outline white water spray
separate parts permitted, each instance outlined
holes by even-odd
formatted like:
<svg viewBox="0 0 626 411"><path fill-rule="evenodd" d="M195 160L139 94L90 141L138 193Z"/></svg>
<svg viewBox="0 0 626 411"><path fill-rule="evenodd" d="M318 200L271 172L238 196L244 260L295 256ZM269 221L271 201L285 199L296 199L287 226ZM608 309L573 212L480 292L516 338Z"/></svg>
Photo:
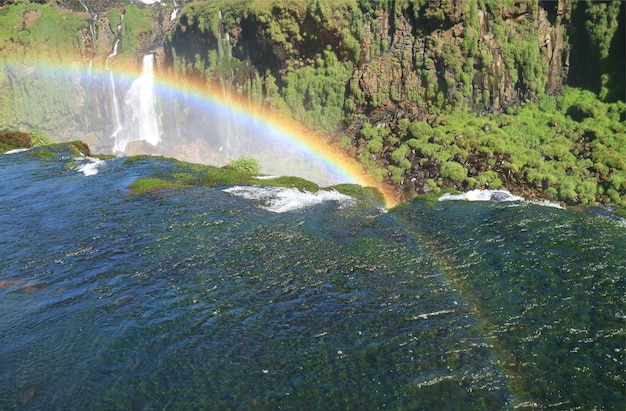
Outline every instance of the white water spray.
<svg viewBox="0 0 626 411"><path fill-rule="evenodd" d="M125 100L125 113L130 114L130 118L126 121L123 133L119 133L115 139L114 152L124 152L128 143L132 141L145 141L154 146L158 145L161 140L160 128L156 110L156 96L154 88L154 54L146 54L143 59L143 66L142 75L132 83Z"/></svg>

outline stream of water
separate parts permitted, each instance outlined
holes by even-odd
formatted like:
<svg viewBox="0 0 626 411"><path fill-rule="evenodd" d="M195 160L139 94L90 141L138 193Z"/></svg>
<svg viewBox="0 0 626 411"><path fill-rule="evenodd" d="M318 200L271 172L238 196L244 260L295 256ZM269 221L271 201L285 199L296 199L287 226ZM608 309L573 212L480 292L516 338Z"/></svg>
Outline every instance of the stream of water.
<svg viewBox="0 0 626 411"><path fill-rule="evenodd" d="M72 159L70 153L58 152L53 159L41 156L34 150L0 156L0 409L257 409L366 410L623 409L625 394L624 354L625 324L626 229L622 222L596 214L576 212L517 201L411 201L386 212L331 191L318 195L257 188L201 187L132 196L127 186L138 177L172 170L172 161L151 157L136 161Z"/></svg>

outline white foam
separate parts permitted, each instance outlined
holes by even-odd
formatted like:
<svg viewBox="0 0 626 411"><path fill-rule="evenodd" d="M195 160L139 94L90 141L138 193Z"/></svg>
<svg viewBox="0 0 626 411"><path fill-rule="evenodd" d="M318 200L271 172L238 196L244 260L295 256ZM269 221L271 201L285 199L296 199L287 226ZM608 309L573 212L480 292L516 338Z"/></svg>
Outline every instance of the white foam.
<svg viewBox="0 0 626 411"><path fill-rule="evenodd" d="M172 12L170 17L170 21L172 21L176 19L178 17L179 11L177 8L174 8Z"/></svg>
<svg viewBox="0 0 626 411"><path fill-rule="evenodd" d="M264 180L269 180L278 178L278 176L267 175L259 175L254 177L255 179Z"/></svg>
<svg viewBox="0 0 626 411"><path fill-rule="evenodd" d="M7 151L3 154L14 154L26 151L31 150L31 148L18 148L20 149L15 149Z"/></svg>
<svg viewBox="0 0 626 411"><path fill-rule="evenodd" d="M558 208L561 209L565 209L564 207L557 203L554 203L547 200L542 200L544 201L530 201L530 203L537 205L548 207Z"/></svg>
<svg viewBox="0 0 626 411"><path fill-rule="evenodd" d="M508 190L483 190L477 189L459 194L453 194L447 193L441 196L437 201L483 201L506 202L526 202L537 205L565 209L560 204L554 203L547 200L539 201L528 201L522 197L511 194Z"/></svg>
<svg viewBox="0 0 626 411"><path fill-rule="evenodd" d="M87 161L87 162L76 167L76 170L83 173L85 176L89 176L97 174L100 166L104 164L104 161L97 158L89 157L81 157L74 160L79 161Z"/></svg>
<svg viewBox="0 0 626 411"><path fill-rule="evenodd" d="M459 200L464 201L524 201L522 197L513 195L507 190L485 190L475 189L477 190L472 190L465 193L457 194L451 194L447 193L441 196L438 200L441 201Z"/></svg>
<svg viewBox="0 0 626 411"><path fill-rule="evenodd" d="M334 201L339 203L343 206L348 206L353 204L357 201L351 197L334 190L320 190L315 193L305 191L303 192L295 188L264 187L256 186L236 186L223 190L229 194L260 202L260 208L277 213L282 213L301 209L330 201Z"/></svg>

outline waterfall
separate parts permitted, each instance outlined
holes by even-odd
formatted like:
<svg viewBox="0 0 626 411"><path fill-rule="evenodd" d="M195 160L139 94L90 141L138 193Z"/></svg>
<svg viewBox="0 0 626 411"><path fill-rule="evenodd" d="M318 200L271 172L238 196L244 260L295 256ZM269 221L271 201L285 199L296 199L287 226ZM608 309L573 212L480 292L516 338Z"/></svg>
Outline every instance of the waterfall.
<svg viewBox="0 0 626 411"><path fill-rule="evenodd" d="M117 55L117 51L119 42L120 42L120 38L118 36L118 38L114 44L113 50L112 52L107 58L105 62L105 69L108 70L109 70L108 64L111 59Z"/></svg>
<svg viewBox="0 0 626 411"><path fill-rule="evenodd" d="M171 21L175 20L178 16L179 15L179 11L178 6L175 0L173 5L174 7L170 17L170 21Z"/></svg>
<svg viewBox="0 0 626 411"><path fill-rule="evenodd" d="M156 110L156 96L154 88L154 54L146 54L143 59L143 64L142 75L133 82L126 96L124 104L124 111L127 115L127 121L124 122L123 133L119 133L115 138L114 152L124 152L128 143L132 141L145 141L154 146L158 145L161 140L160 128Z"/></svg>
<svg viewBox="0 0 626 411"><path fill-rule="evenodd" d="M114 76L112 71L109 68L108 64L111 59L117 55L117 51L120 40L119 36L115 43L113 49L112 53L108 56L105 62L105 67L109 72L109 79L111 100L111 104L113 112L114 130L111 137L117 140L117 136L121 131L123 127L122 125L121 114L117 94Z"/></svg>
<svg viewBox="0 0 626 411"><path fill-rule="evenodd" d="M117 136L123 129L121 113L118 100L114 76L112 71L109 68L109 61L113 59L117 54L119 45L121 38L121 23L124 17L125 12L122 12L120 16L120 22L117 27L117 37L112 50L105 62L105 69L109 71L109 78L111 102L113 112L114 130L111 136L114 140L117 140Z"/></svg>
<svg viewBox="0 0 626 411"><path fill-rule="evenodd" d="M110 71L110 77L109 75L110 83L110 90L112 102L113 113L114 119L113 117L115 129L112 135L112 139L117 139L117 135L120 133L123 127L122 124L120 108L119 106L113 72Z"/></svg>

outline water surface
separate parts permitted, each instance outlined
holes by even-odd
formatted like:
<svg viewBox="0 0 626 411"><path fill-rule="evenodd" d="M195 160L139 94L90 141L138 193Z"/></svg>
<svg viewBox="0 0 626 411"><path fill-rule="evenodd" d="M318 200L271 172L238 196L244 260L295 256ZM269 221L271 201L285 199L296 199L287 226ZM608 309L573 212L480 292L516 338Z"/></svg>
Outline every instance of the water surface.
<svg viewBox="0 0 626 411"><path fill-rule="evenodd" d="M171 170L171 161L157 158L128 162L116 158L97 165L97 174L87 176L69 165L71 154L61 152L47 160L28 152L0 156L0 364L0 409L433 409L620 409L625 402L624 349L626 229L620 222L596 215L568 211L521 202L412 201L387 212L340 197L325 197L323 201L302 201L302 207L278 214L268 209L267 196L250 199L224 189L201 187L130 196L127 186L138 177Z"/></svg>

